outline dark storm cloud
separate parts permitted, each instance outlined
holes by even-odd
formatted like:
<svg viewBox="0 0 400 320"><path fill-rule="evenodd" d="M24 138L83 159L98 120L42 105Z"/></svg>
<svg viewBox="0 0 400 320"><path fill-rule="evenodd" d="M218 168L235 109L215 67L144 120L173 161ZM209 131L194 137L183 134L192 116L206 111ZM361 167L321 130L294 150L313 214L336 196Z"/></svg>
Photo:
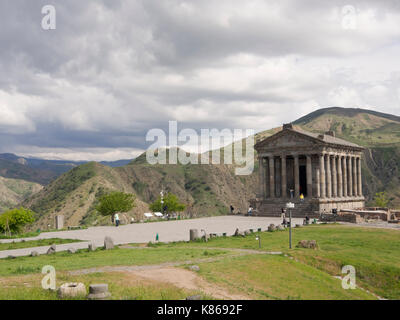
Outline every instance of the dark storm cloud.
<svg viewBox="0 0 400 320"><path fill-rule="evenodd" d="M49 3L45 0L29 1L0 1L0 152L11 151L57 157L70 157L74 150L89 158L121 157L146 147L145 137L148 130L154 128L168 129L168 120L179 120L179 128L244 128L265 129L296 118L319 107L334 105L349 107L365 107L395 113L399 107L400 87L398 57L400 50L400 7L398 1L358 1L352 4L341 0L325 2L313 0L303 1L188 1L176 0L96 1L60 0ZM57 14L57 30L44 31L41 27L41 7L54 4ZM343 22L345 15L343 8L350 5L354 12L354 29L345 29Z"/></svg>

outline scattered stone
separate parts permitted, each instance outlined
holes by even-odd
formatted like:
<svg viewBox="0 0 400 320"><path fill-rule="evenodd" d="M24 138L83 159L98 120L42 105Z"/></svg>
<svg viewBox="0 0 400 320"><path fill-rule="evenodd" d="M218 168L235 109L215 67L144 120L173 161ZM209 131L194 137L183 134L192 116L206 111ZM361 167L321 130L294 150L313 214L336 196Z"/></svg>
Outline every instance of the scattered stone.
<svg viewBox="0 0 400 320"><path fill-rule="evenodd" d="M189 296L185 299L188 300L202 300L202 296L200 295L192 295L194 296Z"/></svg>
<svg viewBox="0 0 400 320"><path fill-rule="evenodd" d="M40 256L38 255L40 254L36 251L32 251L30 255L32 257Z"/></svg>
<svg viewBox="0 0 400 320"><path fill-rule="evenodd" d="M262 230L262 228L258 228L258 232L261 232Z"/></svg>
<svg viewBox="0 0 400 320"><path fill-rule="evenodd" d="M271 232L275 231L276 229L275 225L274 224L270 224L268 227L268 231Z"/></svg>
<svg viewBox="0 0 400 320"><path fill-rule="evenodd" d="M193 265L188 268L192 271L196 271L196 272L200 271L200 269L198 265Z"/></svg>
<svg viewBox="0 0 400 320"><path fill-rule="evenodd" d="M56 253L56 245L54 244L53 243L47 251L46 254L52 254Z"/></svg>
<svg viewBox="0 0 400 320"><path fill-rule="evenodd" d="M104 243L104 249L109 250L109 249L113 249L114 248L114 244L112 238L107 236L106 238L105 236Z"/></svg>
<svg viewBox="0 0 400 320"><path fill-rule="evenodd" d="M239 228L236 228L235 233L234 231L234 236L239 236L240 232Z"/></svg>
<svg viewBox="0 0 400 320"><path fill-rule="evenodd" d="M285 230L285 227L282 225L278 225L277 228L277 230L281 231Z"/></svg>
<svg viewBox="0 0 400 320"><path fill-rule="evenodd" d="M297 225L294 227L299 228L302 226L300 224L295 224Z"/></svg>
<svg viewBox="0 0 400 320"><path fill-rule="evenodd" d="M82 283L63 283L58 290L58 295L60 298L64 298L82 296L86 296L87 293L85 285Z"/></svg>
<svg viewBox="0 0 400 320"><path fill-rule="evenodd" d="M297 245L297 247L302 248L304 248L317 249L318 247L316 240L301 240Z"/></svg>
<svg viewBox="0 0 400 320"><path fill-rule="evenodd" d="M68 250L68 254L69 253L73 254L76 253L76 249L72 248L69 248Z"/></svg>
<svg viewBox="0 0 400 320"><path fill-rule="evenodd" d="M96 247L94 243L92 242L88 244L88 250L91 251L95 251L96 249Z"/></svg>
<svg viewBox="0 0 400 320"><path fill-rule="evenodd" d="M17 257L13 255L8 255L8 257L6 258L10 259L14 259Z"/></svg>
<svg viewBox="0 0 400 320"><path fill-rule="evenodd" d="M94 284L89 286L89 292L88 299L93 300L105 300L111 296L111 295L108 291L108 284Z"/></svg>
<svg viewBox="0 0 400 320"><path fill-rule="evenodd" d="M244 233L245 237L246 236L251 234L250 230L245 230Z"/></svg>

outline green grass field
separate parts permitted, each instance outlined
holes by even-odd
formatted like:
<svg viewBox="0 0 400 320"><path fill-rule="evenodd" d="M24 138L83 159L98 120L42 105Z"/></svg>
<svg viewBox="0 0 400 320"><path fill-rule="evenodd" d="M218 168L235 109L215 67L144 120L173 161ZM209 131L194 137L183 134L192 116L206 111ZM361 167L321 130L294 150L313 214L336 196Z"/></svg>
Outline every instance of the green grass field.
<svg viewBox="0 0 400 320"><path fill-rule="evenodd" d="M43 239L37 240L23 241L7 243L0 243L0 251L5 250L11 250L16 249L27 248L43 246L48 246L54 244L63 244L68 243L79 242L82 240L69 239L51 238L49 239Z"/></svg>
<svg viewBox="0 0 400 320"><path fill-rule="evenodd" d="M224 250L207 250L199 248L182 248L178 250L171 248L124 249L122 248L116 248L113 250L106 250L98 249L94 252L89 252L87 249L81 250L74 254L66 252L60 252L50 255L42 255L35 257L19 257L15 259L8 259L0 260L0 276L36 273L41 272L42 267L46 265L51 265L55 267L57 271L62 271L91 268L105 266L132 265L138 265L157 264L169 262L189 261L195 259L200 259L229 254Z"/></svg>
<svg viewBox="0 0 400 320"><path fill-rule="evenodd" d="M281 251L289 254L305 264L335 276L340 276L342 265L352 265L356 268L357 280L361 286L383 297L390 299L400 299L400 230L395 230L334 225L310 225L310 226L293 229L293 250L288 250L288 231L261 232L261 249L258 249L258 243L255 239L256 234L242 238L238 237L214 238L207 243L199 242L190 243L191 246L252 249L270 251ZM319 246L318 250L294 248L298 242L305 239L316 240ZM159 246L183 248L189 244L182 242L170 244L160 244Z"/></svg>
<svg viewBox="0 0 400 320"><path fill-rule="evenodd" d="M105 266L159 265L168 262L180 263L182 270L189 264L196 264L200 266L199 276L210 284L223 288L233 294L240 294L253 299L376 299L376 296L358 288L354 290L344 290L341 286L341 280L334 277L343 276L340 269L345 265L353 265L356 270L356 282L358 286L386 299L400 299L400 231L395 230L334 225L313 225L293 229L293 249L288 249L288 231L262 232L260 249L255 234L244 237L226 237L214 238L207 242L179 242L166 244L162 243L148 247L134 248L118 248L106 251L99 249L93 253L83 249L75 254L60 252L50 256L24 257L0 261L0 285L6 290L0 290L0 299L56 299L56 294L40 290L41 268L45 265L52 265L57 269L58 281L80 281L86 284L102 282L109 283L114 299L179 299L195 291L186 290L164 282L142 282L138 280L132 281L129 277L129 272L119 275L115 272L99 272L83 275L71 275L66 271ZM298 242L305 239L318 241L319 248L315 250L294 247ZM283 254L276 255L266 254L271 251L279 251ZM241 251L237 249L249 249L257 251Z"/></svg>

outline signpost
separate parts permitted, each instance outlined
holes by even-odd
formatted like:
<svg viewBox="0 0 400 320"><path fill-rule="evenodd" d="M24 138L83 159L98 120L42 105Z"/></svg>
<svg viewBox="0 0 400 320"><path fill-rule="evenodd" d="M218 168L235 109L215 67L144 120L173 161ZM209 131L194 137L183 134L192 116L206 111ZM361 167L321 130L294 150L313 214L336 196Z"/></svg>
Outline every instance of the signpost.
<svg viewBox="0 0 400 320"><path fill-rule="evenodd" d="M292 247L292 234L291 225L292 225L291 221L292 215L292 210L290 209L294 209L295 205L293 204L295 203L290 202L286 203L286 208L289 209L289 246L290 250Z"/></svg>

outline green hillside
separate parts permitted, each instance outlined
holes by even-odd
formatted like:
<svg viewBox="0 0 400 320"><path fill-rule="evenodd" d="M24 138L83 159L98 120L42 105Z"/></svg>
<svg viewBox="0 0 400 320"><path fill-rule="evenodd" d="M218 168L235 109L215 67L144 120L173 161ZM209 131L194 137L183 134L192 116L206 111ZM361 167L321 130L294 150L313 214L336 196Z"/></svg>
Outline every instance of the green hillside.
<svg viewBox="0 0 400 320"><path fill-rule="evenodd" d="M5 178L0 176L0 213L14 207L23 200L29 197L38 192L42 189L42 186L36 183L25 181L24 180Z"/></svg>

